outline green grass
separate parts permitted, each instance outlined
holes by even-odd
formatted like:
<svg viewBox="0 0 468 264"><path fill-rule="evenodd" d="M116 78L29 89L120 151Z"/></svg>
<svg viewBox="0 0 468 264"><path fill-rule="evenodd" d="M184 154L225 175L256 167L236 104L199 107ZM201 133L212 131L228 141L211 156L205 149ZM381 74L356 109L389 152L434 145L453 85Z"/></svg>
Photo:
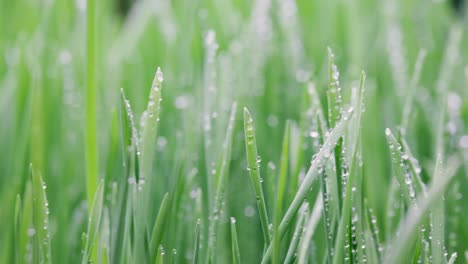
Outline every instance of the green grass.
<svg viewBox="0 0 468 264"><path fill-rule="evenodd" d="M301 1L293 0L225 0L137 1L127 16L118 15L114 0L14 1L0 0L0 204L0 263L402 263L468 263L468 223L463 215L468 209L468 88L467 20L450 11L448 1L362 0Z"/></svg>

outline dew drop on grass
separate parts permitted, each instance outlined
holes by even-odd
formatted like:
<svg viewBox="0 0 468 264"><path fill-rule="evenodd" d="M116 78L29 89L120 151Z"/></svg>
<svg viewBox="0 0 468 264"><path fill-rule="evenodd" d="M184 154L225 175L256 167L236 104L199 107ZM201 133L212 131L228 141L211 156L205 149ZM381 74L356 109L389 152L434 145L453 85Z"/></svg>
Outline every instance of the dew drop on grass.
<svg viewBox="0 0 468 264"><path fill-rule="evenodd" d="M273 115L269 115L267 119L267 122L268 126L272 127L276 127L277 126L279 122L277 116Z"/></svg>
<svg viewBox="0 0 468 264"><path fill-rule="evenodd" d="M311 138L318 138L319 137L319 133L316 131L311 131L309 135Z"/></svg>
<svg viewBox="0 0 468 264"><path fill-rule="evenodd" d="M136 183L136 181L135 177L129 177L128 180L128 184L132 185Z"/></svg>
<svg viewBox="0 0 468 264"><path fill-rule="evenodd" d="M390 136L391 132L389 128L386 128L385 130L385 134L386 136Z"/></svg>
<svg viewBox="0 0 468 264"><path fill-rule="evenodd" d="M244 214L246 217L250 217L249 218L254 216L255 215L255 211L254 207L250 206L246 206L244 209Z"/></svg>
<svg viewBox="0 0 468 264"><path fill-rule="evenodd" d="M271 161L269 161L267 165L270 170L276 170L276 165Z"/></svg>
<svg viewBox="0 0 468 264"><path fill-rule="evenodd" d="M181 95L177 97L176 97L174 101L174 106L178 109L183 110L181 109L185 109L189 106L190 102L190 97L185 95Z"/></svg>
<svg viewBox="0 0 468 264"><path fill-rule="evenodd" d="M232 224L235 224L236 222L236 218L232 217L230 219Z"/></svg>
<svg viewBox="0 0 468 264"><path fill-rule="evenodd" d="M32 228L28 228L27 233L28 236L31 237L35 235L36 231L35 229L31 227Z"/></svg>
<svg viewBox="0 0 468 264"><path fill-rule="evenodd" d="M163 74L160 68L160 67L157 68L156 76L157 82L158 80L161 84L163 82L164 78Z"/></svg>

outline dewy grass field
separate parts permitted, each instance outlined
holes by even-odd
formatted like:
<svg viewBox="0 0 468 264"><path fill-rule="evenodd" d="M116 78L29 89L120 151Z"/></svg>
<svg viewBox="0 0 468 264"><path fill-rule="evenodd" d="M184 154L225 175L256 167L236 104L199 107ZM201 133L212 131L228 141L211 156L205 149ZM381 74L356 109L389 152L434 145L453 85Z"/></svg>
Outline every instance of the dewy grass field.
<svg viewBox="0 0 468 264"><path fill-rule="evenodd" d="M0 219L0 263L406 263L468 263L468 37L463 5L455 12L447 1L405 0L178 0L137 0L126 16L118 12L116 0L0 0Z"/></svg>

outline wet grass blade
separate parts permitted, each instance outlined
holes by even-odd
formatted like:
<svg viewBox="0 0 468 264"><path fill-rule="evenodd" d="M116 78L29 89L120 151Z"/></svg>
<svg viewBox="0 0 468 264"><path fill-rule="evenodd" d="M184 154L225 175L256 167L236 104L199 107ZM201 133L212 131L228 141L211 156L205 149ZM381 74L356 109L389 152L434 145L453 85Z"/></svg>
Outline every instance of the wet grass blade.
<svg viewBox="0 0 468 264"><path fill-rule="evenodd" d="M99 235L99 231L103 209L104 183L102 180L101 181L97 188L90 212L88 223L87 232L85 238L85 245L83 255L82 264L88 264L91 258L92 260L97 252L93 252L96 250L95 244Z"/></svg>
<svg viewBox="0 0 468 264"><path fill-rule="evenodd" d="M193 252L194 252L193 256L193 260L192 262L193 264L197 264L199 263L200 247L200 220L198 220L195 229L195 240Z"/></svg>
<svg viewBox="0 0 468 264"><path fill-rule="evenodd" d="M29 229L32 224L33 207L32 202L32 191L31 182L32 181L28 180L25 188L20 217L18 220L19 221L17 235L17 239L18 246L16 249L18 263L22 263L26 261L27 257L27 251L28 243L30 243L31 238L31 234L35 234L35 229Z"/></svg>
<svg viewBox="0 0 468 264"><path fill-rule="evenodd" d="M287 182L289 151L290 129L290 122L287 122L286 124L282 147L281 162L278 180L277 186L276 199L276 207L274 213L273 234L277 234L283 211L283 205ZM280 249L280 236L274 236L273 243L273 264L279 263Z"/></svg>
<svg viewBox="0 0 468 264"><path fill-rule="evenodd" d="M231 217L231 238L232 252L233 264L241 264L240 257L239 247L237 234L236 227L236 219L233 217Z"/></svg>
<svg viewBox="0 0 468 264"><path fill-rule="evenodd" d="M446 263L447 261L444 255L445 237L445 230L444 225L445 221L444 212L445 214L444 200L440 199L435 201L432 207L431 212L430 218L431 224L431 233L432 237L431 242L431 247L432 259L433 263ZM433 184L437 184L441 179L439 178L444 177L443 170L442 158L439 154L436 161L433 177Z"/></svg>
<svg viewBox="0 0 468 264"><path fill-rule="evenodd" d="M35 241L34 245L35 253L37 256L36 260L37 260L41 263L51 263L51 259L50 244L48 216L49 213L48 204L45 191L46 187L39 172L35 172L31 165L30 171L31 175L32 189L32 200L33 224L35 236Z"/></svg>
<svg viewBox="0 0 468 264"><path fill-rule="evenodd" d="M224 196L225 182L228 175L230 166L232 145L234 126L235 117L237 110L237 103L233 103L231 109L229 121L227 127L226 136L224 140L223 146L223 150L220 158L216 172L217 183L214 203L214 207L211 214L210 221L208 243L208 252L207 256L209 261L214 261L214 254L216 250L216 236L218 232L218 223L221 216L222 206L224 200Z"/></svg>
<svg viewBox="0 0 468 264"><path fill-rule="evenodd" d="M315 202L314 207L305 227L305 231L302 237L299 245L298 254L299 255L298 260L298 264L304 264L309 263L308 257L310 253L309 247L317 225L320 220L322 214L323 206L322 196L323 195L319 194Z"/></svg>
<svg viewBox="0 0 468 264"><path fill-rule="evenodd" d="M162 199L158 214L154 225L151 237L150 246L150 252L153 256L152 259L152 263L155 263L159 257L159 251L158 249L161 245L162 239L164 234L165 228L170 210L170 202L169 195L167 192Z"/></svg>
<svg viewBox="0 0 468 264"><path fill-rule="evenodd" d="M263 193L262 184L262 180L260 174L260 172L255 134L255 130L252 118L247 108L244 108L244 121L245 141L247 157L248 168L251 180L254 190L256 196L257 204L261 222L264 239L266 245L269 245L271 241L271 236L270 236L268 215L267 214L265 200Z"/></svg>
<svg viewBox="0 0 468 264"><path fill-rule="evenodd" d="M333 263L336 264L341 263L345 254L345 241L351 219L351 209L354 196L353 193L353 188L357 188L355 186L356 182L360 180L359 170L360 164L359 166L358 155L360 150L359 146L360 146L361 117L364 104L364 92L365 74L361 72L359 95L355 106L358 112L353 120L354 122L350 125L354 126L352 131L353 133L352 138L349 139L352 145L350 146L351 152L352 150L351 159L350 172L347 178L345 194L338 227L337 234L335 241L334 250Z"/></svg>
<svg viewBox="0 0 468 264"><path fill-rule="evenodd" d="M296 223L296 226L294 230L292 238L290 242L288 250L285 258L284 263L288 264L293 262L296 256L297 248L297 246L300 240L303 233L303 227L308 215L309 215L309 210L308 203L304 203L300 209L298 215Z"/></svg>
<svg viewBox="0 0 468 264"><path fill-rule="evenodd" d="M407 214L404 219L400 224L396 233L400 235L392 241L388 246L384 256L384 264L400 263L404 262L407 258L412 245L416 238L418 233L420 224L433 206L442 196L451 180L460 166L460 163L458 159L454 158L455 159L450 159L446 167L447 169L441 174L443 175L438 182L430 186L427 197L422 197L418 198L417 202L410 207Z"/></svg>
<svg viewBox="0 0 468 264"><path fill-rule="evenodd" d="M158 67L154 77L148 100L146 111L143 113L141 123L141 140L140 138L141 147L140 179L137 180L141 181L145 181L151 175L153 159L154 157L155 147L154 147L156 140L158 124L160 116L160 104L161 98L162 83L164 79L163 74L160 68Z"/></svg>
<svg viewBox="0 0 468 264"><path fill-rule="evenodd" d="M402 148L393 135L388 127L385 132L392 160L392 165L394 173L398 181L401 192L406 205L408 206L415 201L415 194L412 180L407 168L406 169L405 163L404 156L402 152Z"/></svg>
<svg viewBox="0 0 468 264"><path fill-rule="evenodd" d="M328 48L328 67L329 83L327 92L328 110L328 119L330 128L334 128L336 123L340 120L341 116L341 112L343 111L341 103L342 103L341 87L339 81L339 72L337 67L334 61L334 55L331 49L332 48ZM338 207L341 211L342 206L343 192L342 161L343 162L342 156L343 142L342 138L338 140L338 141L334 150L334 158L335 164L336 178L338 197L337 196Z"/></svg>
<svg viewBox="0 0 468 264"><path fill-rule="evenodd" d="M344 114L342 119L330 133L321 149L316 155L299 189L284 216L280 224L278 234L275 235L283 236L290 225L293 218L296 214L310 189L312 184L319 174L319 168L324 166L332 154L337 142L342 136L346 129L353 112L353 108L349 108ZM267 263L272 253L272 247L269 246L261 263Z"/></svg>
<svg viewBox="0 0 468 264"><path fill-rule="evenodd" d="M421 169L419 165L419 161L415 158L412 152L408 143L405 139L402 132L400 132L399 135L399 140L402 147L403 157L404 161L405 160L409 167L409 169L411 173L413 184L414 182L416 196L419 197L419 195L427 195L427 188L421 177Z"/></svg>

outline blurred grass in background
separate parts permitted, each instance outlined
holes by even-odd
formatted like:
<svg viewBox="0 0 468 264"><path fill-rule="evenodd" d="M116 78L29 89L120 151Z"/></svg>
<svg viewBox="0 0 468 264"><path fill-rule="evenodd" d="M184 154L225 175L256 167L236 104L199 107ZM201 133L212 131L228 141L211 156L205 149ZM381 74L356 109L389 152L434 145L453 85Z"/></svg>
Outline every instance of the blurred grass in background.
<svg viewBox="0 0 468 264"><path fill-rule="evenodd" d="M215 263L231 263L230 216L235 217L241 263L259 263L263 255L264 243L255 196L248 176L241 111L236 111L232 139L232 151L224 157L223 149L232 103L237 101L238 109L248 107L255 121L256 141L268 214L274 220L277 177L280 167L285 120L291 120L288 180L283 209L287 209L296 192L298 181L305 175L312 157L319 149L313 145L316 131L303 119L309 107L308 82L314 83L323 105L327 107L328 69L327 46L332 47L339 70L344 102L350 102L352 87L358 87L360 70L365 70L367 76L361 140L362 185L359 189L367 207L374 212L381 241L389 241L395 229L386 223L392 174L392 162L384 131L388 127L395 132L401 123L418 54L426 52L419 81L414 84L415 91L404 135L422 169L421 176L424 183L431 182L438 148L438 127L445 137L441 144L446 156L459 156L464 164L449 187L445 200L445 251L458 253L458 263L464 263L468 240L466 177L468 166L468 80L466 24L452 12L445 1L367 0L299 1L289 0L181 0L137 1L126 16L120 15L115 1L96 1L96 39L97 133L99 156L99 177L104 180L103 192L104 202L98 239L100 245L108 245L109 263L127 262L142 263L146 246L136 241L140 226L148 229L138 235L150 236L165 194L169 192L167 218L161 240L167 258L182 263L191 262L194 255L195 227L199 218L201 263L206 259L216 187L220 178L220 156L228 159L216 234ZM18 243L15 213L23 208L24 223L29 233L32 217L25 216L30 177L29 164L47 185L46 192L50 214L47 227L51 240L51 260L56 263L78 262L82 257L82 236L88 225L88 204L86 198L85 130L86 38L86 1L0 0L0 147L1 151L0 168L0 263L23 263L19 244L32 256L30 245ZM147 106L148 96L157 67L161 67L164 79L157 135L149 149L155 150L151 173L146 176L145 203L132 196L132 185L139 173L138 157L130 155L139 151L134 143L126 122L134 122L139 128L139 121ZM311 244L310 261L322 262L327 254L325 224L320 220ZM121 87L131 105L134 121L127 120L126 108L122 106ZM310 211L321 181L316 181L310 196ZM444 123L439 127L439 112L447 108ZM439 89L448 89L447 98L440 98ZM285 239L281 245L285 255L289 245ZM446 49L449 55L448 63L443 63ZM104 256L93 256L103 262Z"/></svg>

